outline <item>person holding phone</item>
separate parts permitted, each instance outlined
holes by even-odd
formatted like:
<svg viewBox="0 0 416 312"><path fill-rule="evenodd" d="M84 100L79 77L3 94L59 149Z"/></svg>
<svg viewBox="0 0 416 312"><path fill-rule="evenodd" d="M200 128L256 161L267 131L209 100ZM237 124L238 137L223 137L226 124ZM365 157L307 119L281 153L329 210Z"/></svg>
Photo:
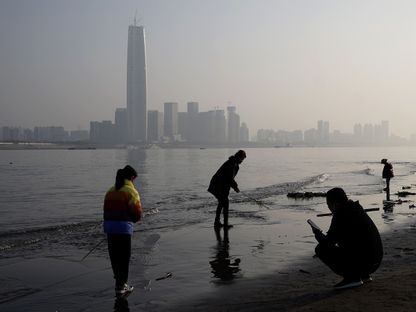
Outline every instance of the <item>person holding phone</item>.
<svg viewBox="0 0 416 312"><path fill-rule="evenodd" d="M383 247L379 232L377 228L358 201L349 200L345 192L342 188L333 188L327 192L326 197L327 205L333 216L331 222L329 229L326 235L316 226L310 223L316 238L319 243L315 249L317 257L335 273L343 277L343 280L334 286L335 289L345 289L360 286L372 280L370 275L377 270L381 262L383 255Z"/></svg>

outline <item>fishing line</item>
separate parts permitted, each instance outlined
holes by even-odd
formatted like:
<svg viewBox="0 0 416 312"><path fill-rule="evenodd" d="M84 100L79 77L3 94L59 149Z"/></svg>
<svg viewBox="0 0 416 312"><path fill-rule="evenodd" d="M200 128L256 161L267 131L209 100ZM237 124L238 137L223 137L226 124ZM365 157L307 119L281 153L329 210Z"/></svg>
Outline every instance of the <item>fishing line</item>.
<svg viewBox="0 0 416 312"><path fill-rule="evenodd" d="M250 200L254 202L258 205L264 207L269 210L272 209L271 207L263 203L263 202L249 196L244 193L239 192L241 193L241 194Z"/></svg>

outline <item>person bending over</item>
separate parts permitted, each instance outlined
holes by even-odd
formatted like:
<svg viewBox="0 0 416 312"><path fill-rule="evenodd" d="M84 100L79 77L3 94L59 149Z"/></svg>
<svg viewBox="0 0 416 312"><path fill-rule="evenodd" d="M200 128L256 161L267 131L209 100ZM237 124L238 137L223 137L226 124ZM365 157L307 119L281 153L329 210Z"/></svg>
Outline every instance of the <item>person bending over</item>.
<svg viewBox="0 0 416 312"><path fill-rule="evenodd" d="M372 280L370 275L377 270L381 262L383 255L383 247L379 232L377 228L358 201L350 201L342 188L333 188L327 192L326 197L328 208L333 214L329 229L326 235L317 229L312 228L316 238L319 243L315 250L317 257L335 273L343 277L343 280L334 286L337 289L342 289L360 286Z"/></svg>
<svg viewBox="0 0 416 312"><path fill-rule="evenodd" d="M216 215L214 223L214 227L231 227L228 222L228 218L229 202L228 198L230 190L232 187L237 193L240 192L238 185L235 180L235 176L236 176L239 170L239 166L243 161L246 157L246 151L240 150L234 155L229 157L229 158L218 170L214 175L211 180L209 186L208 191L215 196L218 201L218 207L217 205ZM224 223L221 225L220 218L222 210L223 212Z"/></svg>

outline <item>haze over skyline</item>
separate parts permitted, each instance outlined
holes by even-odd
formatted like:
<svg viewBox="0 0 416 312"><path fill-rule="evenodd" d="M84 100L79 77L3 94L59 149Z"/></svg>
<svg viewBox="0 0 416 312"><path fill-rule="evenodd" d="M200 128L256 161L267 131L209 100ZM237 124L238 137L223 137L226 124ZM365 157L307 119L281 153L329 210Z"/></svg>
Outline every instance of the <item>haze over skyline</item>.
<svg viewBox="0 0 416 312"><path fill-rule="evenodd" d="M187 1L183 0L119 1L1 0L0 6L0 126L25 126L61 125L68 129L88 129L90 120L114 120L114 110L119 107L126 107L127 26L132 25L136 9L138 23L146 28L148 91L148 109L162 110L165 102L179 102L179 111L185 111L187 101L198 101L202 111L235 104L242 120L246 121L253 135L259 128L296 130L316 127L316 120L329 120L331 128L351 133L354 123L378 123L382 120L389 120L392 133L406 137L416 132L416 125L410 116L415 115L416 42L414 38L416 3L412 1L365 1L297 0L277 1L269 0Z"/></svg>

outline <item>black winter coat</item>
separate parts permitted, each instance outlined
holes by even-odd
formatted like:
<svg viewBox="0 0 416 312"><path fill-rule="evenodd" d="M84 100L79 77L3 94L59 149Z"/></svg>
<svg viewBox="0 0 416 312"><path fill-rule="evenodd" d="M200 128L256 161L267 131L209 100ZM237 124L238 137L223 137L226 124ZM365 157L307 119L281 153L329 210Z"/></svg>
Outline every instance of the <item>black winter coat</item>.
<svg viewBox="0 0 416 312"><path fill-rule="evenodd" d="M333 215L332 221L326 236L323 236L321 241L327 243L337 245L353 258L362 259L369 264L380 263L383 256L383 250L381 238L377 228L358 201L353 201L349 200L344 206L338 208Z"/></svg>
<svg viewBox="0 0 416 312"><path fill-rule="evenodd" d="M231 187L234 189L238 187L238 185L234 179L237 174L239 170L239 165L236 160L235 156L230 156L228 160L221 166L211 179L208 190L210 193L217 197L228 196Z"/></svg>
<svg viewBox="0 0 416 312"><path fill-rule="evenodd" d="M389 179L393 177L394 177L393 168L392 164L389 163L385 163L384 168L383 166L382 177L384 179Z"/></svg>

